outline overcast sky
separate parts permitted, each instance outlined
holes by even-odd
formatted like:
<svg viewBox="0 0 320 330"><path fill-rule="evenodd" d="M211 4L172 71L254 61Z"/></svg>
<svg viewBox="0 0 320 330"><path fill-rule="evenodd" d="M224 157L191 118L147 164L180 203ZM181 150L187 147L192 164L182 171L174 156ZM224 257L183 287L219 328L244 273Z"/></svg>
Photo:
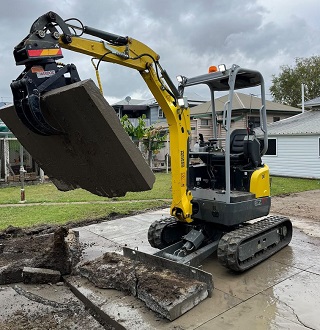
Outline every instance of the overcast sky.
<svg viewBox="0 0 320 330"><path fill-rule="evenodd" d="M76 0L1 0L0 15L0 71L1 75L0 86L0 101L11 102L10 82L18 76L23 69L22 65L16 68L12 53L13 49L28 33L31 25L38 17L50 10L56 12L64 19L75 17L81 20L83 24L117 34L132 37L146 44L161 56L160 62L174 81L176 76L181 74L190 77L206 73L209 66L224 63L229 67L234 63L246 68L260 70L265 79L268 94L273 74L279 75L280 65L293 65L295 58L320 55L320 22L319 18L320 0L163 0L94 0L90 1ZM126 97L144 99L152 97L140 75L136 71L113 64L101 63L100 72L105 95L110 104ZM73 63L77 66L81 79L95 78L94 70L88 56L64 50L64 63ZM207 90L200 89L195 91L207 98Z"/></svg>

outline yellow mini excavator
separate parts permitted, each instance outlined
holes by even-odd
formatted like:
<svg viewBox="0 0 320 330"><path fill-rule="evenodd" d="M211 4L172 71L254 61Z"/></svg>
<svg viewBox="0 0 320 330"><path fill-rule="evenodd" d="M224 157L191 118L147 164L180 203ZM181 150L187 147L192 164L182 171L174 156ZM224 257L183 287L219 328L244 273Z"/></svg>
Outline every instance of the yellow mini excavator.
<svg viewBox="0 0 320 330"><path fill-rule="evenodd" d="M17 65L25 65L25 70L11 85L16 112L22 123L32 132L40 138L61 134L42 110L40 98L60 87L76 85L80 80L75 65L60 66L57 60L63 57L61 48L91 56L101 62L109 62L121 65L138 71L157 101L164 113L169 127L172 182L172 195L171 214L154 222L149 228L148 237L151 246L160 249L153 257L167 260L171 264L197 267L203 260L216 251L219 259L223 265L235 271L241 272L259 263L289 244L292 236L292 225L290 219L279 216L268 216L271 203L269 169L261 158L267 150L268 146L265 94L263 77L258 71L245 69L237 65L227 69L223 64L211 72L194 77L178 76L177 88L159 62L159 55L142 43L130 37L120 36L80 24L72 25L69 20L64 21L59 15L50 12L35 20L27 37L14 48L14 56ZM208 85L211 95L213 126L212 138L207 141L201 141L198 150L190 150L191 129L188 102L184 94L187 87L200 84ZM263 136L258 138L252 128L231 130L234 90L251 87L261 87L261 98L260 119ZM228 91L230 96L224 106L222 123L224 139L218 136L216 128L215 92ZM140 260L151 257L134 250ZM83 35L95 36L87 40ZM125 254L132 254L128 248Z"/></svg>

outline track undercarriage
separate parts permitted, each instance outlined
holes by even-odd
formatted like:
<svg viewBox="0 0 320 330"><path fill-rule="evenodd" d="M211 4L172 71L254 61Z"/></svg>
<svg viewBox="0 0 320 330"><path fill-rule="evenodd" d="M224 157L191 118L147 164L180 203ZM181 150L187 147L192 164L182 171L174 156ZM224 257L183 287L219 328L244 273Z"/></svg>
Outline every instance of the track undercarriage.
<svg viewBox="0 0 320 330"><path fill-rule="evenodd" d="M184 225L179 223L173 218L169 218L156 221L149 227L148 238L150 245L161 250L155 254L155 255L181 263L195 266L199 266L202 261L211 254L216 251L219 260L222 265L234 271L241 272L250 268L265 260L278 251L290 243L292 236L292 223L288 218L279 216L269 216L253 223L243 223L236 229L229 230L218 228L214 229L212 225L208 226L199 224L193 225ZM178 233L181 235L178 239Z"/></svg>

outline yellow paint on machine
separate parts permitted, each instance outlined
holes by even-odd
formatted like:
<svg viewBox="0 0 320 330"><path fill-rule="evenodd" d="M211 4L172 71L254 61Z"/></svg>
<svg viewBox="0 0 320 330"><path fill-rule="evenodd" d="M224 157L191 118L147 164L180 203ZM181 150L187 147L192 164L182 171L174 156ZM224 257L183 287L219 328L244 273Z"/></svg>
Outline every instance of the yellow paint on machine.
<svg viewBox="0 0 320 330"><path fill-rule="evenodd" d="M43 49L41 53L41 56L49 56L61 54L61 50L60 48L58 49Z"/></svg>
<svg viewBox="0 0 320 330"><path fill-rule="evenodd" d="M255 194L256 198L270 196L270 181L269 168L265 163L264 167L254 171L251 177L250 184L250 192L254 194Z"/></svg>

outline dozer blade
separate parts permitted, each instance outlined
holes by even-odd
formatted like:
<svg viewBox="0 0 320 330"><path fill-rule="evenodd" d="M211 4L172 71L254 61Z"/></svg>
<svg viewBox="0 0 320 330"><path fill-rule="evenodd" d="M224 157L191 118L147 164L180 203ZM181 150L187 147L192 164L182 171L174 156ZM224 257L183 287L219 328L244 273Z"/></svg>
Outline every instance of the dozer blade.
<svg viewBox="0 0 320 330"><path fill-rule="evenodd" d="M44 116L50 125L62 133L54 135L45 136L34 133L20 121L13 106L7 107L0 110L0 117L30 154L37 163L52 180L59 190L65 191L80 187L98 195L107 197L122 196L129 191L142 191L151 189L155 179L151 170L143 158L141 153L124 130L114 110L106 101L92 80L85 80L49 91L42 96L40 105Z"/></svg>

